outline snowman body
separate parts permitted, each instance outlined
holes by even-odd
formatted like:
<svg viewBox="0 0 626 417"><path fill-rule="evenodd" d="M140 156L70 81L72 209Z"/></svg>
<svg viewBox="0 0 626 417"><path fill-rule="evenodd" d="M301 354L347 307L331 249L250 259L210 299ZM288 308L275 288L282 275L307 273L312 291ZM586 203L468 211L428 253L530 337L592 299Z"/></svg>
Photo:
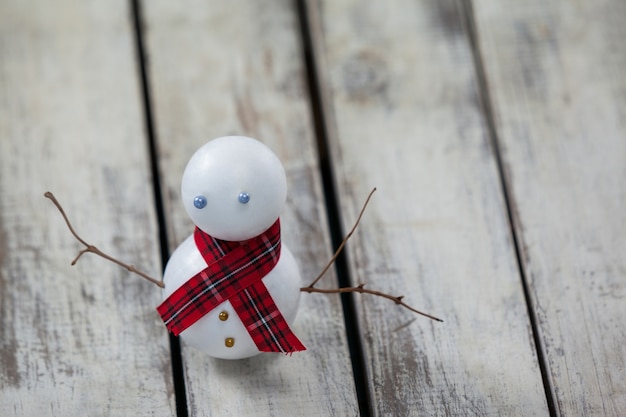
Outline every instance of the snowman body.
<svg viewBox="0 0 626 417"><path fill-rule="evenodd" d="M271 227L277 220L286 198L286 179L283 167L269 148L254 139L238 136L217 138L202 147L191 157L183 175L181 191L184 205L194 224L205 233L217 239L233 242L242 242L259 235ZM226 300L180 333L184 342L216 358L229 359L238 359L257 355L259 351L248 331L238 316L230 301ZM261 279L275 304L287 323L291 326L296 316L300 294L301 280L295 259L283 242L278 263ZM164 288L163 295L165 299L186 283L188 279L206 268L207 263L196 246L193 234L182 242L169 259L163 276Z"/></svg>
<svg viewBox="0 0 626 417"><path fill-rule="evenodd" d="M259 351L229 301L225 301L218 307L207 314L190 327L184 331L180 335L186 344L205 352L213 357L224 359L239 359L257 355ZM293 323L297 312L301 285L299 272L295 259L283 242L280 259L272 271L264 277L263 281L279 309L289 324ZM189 278L208 266L198 251L191 235L180 245L172 255L165 269L164 278L165 288L163 294L166 298ZM234 344L229 347L230 341Z"/></svg>

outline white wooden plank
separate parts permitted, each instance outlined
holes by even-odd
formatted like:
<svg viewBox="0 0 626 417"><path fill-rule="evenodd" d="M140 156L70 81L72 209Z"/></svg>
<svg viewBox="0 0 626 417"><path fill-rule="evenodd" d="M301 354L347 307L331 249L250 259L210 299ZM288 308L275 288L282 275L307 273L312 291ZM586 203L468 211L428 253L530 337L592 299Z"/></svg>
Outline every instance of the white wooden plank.
<svg viewBox="0 0 626 417"><path fill-rule="evenodd" d="M175 411L168 339L153 308L160 298L157 288L110 264L87 254L73 269L69 262L80 249L51 203L42 196L47 189L54 191L85 238L99 247L144 267L154 275L160 270L154 216L129 12L126 1L94 2L73 1L41 2L19 0L2 2L0 16L0 416L172 415Z"/></svg>
<svg viewBox="0 0 626 417"><path fill-rule="evenodd" d="M548 413L497 171L481 111L471 51L458 1L426 1L364 2L332 0L312 4L310 9L316 32L319 72L327 87L324 97L336 179L345 225L354 218L366 193L374 185L379 189L351 247L350 265L355 283L364 282L393 294L404 294L406 302L442 317L446 322L442 324L417 317L383 299L364 296L357 299L365 345L374 413L380 415L544 415Z"/></svg>
<svg viewBox="0 0 626 417"><path fill-rule="evenodd" d="M521 2L476 1L475 12L496 115L498 134L501 138L526 272L537 317L558 415L619 416L626 410L626 351L623 346L626 339L626 238L626 76L626 52L623 43L626 38L626 3L619 1L574 2L540 1Z"/></svg>
<svg viewBox="0 0 626 417"><path fill-rule="evenodd" d="M297 18L293 3L287 1L251 2L192 1L188 2L151 1L146 4L146 24L161 166L169 208L171 245L172 249L192 232L193 226L183 209L179 195L180 181L185 164L195 150L210 139L231 134L244 134L261 140L274 150L285 166L288 179L288 204L281 218L284 240L298 260L304 280L313 279L330 257L324 206L313 143L313 129L310 117ZM315 294L302 294L300 311L294 327L309 351L288 357L268 354L241 361L224 361L212 359L190 348L183 348L186 380L190 412L194 415L290 415L356 415L358 411L339 298ZM325 282L332 285L336 278L330 273Z"/></svg>

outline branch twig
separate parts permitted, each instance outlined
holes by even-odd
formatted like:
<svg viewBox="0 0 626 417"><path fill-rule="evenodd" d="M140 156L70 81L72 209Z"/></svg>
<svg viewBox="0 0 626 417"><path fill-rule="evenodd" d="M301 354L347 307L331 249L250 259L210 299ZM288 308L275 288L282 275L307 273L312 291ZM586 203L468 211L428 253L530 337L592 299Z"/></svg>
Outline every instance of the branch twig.
<svg viewBox="0 0 626 417"><path fill-rule="evenodd" d="M352 228L343 240L331 259L320 273L308 286L300 288L300 291L310 293L322 293L326 294L355 292L363 294L369 294L382 297L393 301L397 304L402 306L413 312L439 322L443 322L443 320L431 315L418 310L403 302L404 295L396 296L374 290L364 288L365 284L361 284L356 287L347 287L331 289L321 289L313 287L320 280L335 261L338 256L343 249L348 240L353 234L357 227L372 196L376 189L374 187L369 194Z"/></svg>
<svg viewBox="0 0 626 417"><path fill-rule="evenodd" d="M72 226L64 210L61 205L52 193L48 191L43 195L52 201L63 217L71 233L79 242L85 246L85 249L82 249L71 263L74 266L82 255L88 252L95 254L128 270L128 271L138 275L163 289L164 285L163 282L152 277L139 270L133 265L122 262L103 252L93 245L89 244L79 236Z"/></svg>
<svg viewBox="0 0 626 417"><path fill-rule="evenodd" d="M343 249L348 240L353 234L357 227L372 196L376 190L374 187L369 194L359 214L355 223L350 231L343 240L338 248L335 252L333 256L322 271L320 273L306 288L313 288L316 283L321 279L330 267L335 261L338 256Z"/></svg>
<svg viewBox="0 0 626 417"><path fill-rule="evenodd" d="M322 293L326 294L355 292L363 294L370 294L388 299L393 301L397 304L402 306L413 312L439 322L443 322L443 320L432 315L425 313L414 308L402 301L404 297L403 295L399 296L393 296L389 294L374 290L364 288L365 284L361 284L356 287L347 287L332 289L323 289L311 287L305 287L301 288L301 291L311 293Z"/></svg>

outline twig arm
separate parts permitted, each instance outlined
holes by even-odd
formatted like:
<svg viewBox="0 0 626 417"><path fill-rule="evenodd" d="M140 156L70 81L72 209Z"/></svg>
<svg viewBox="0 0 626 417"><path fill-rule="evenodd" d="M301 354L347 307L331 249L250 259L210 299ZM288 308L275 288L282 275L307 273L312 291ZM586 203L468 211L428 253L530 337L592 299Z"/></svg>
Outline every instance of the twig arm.
<svg viewBox="0 0 626 417"><path fill-rule="evenodd" d="M395 296L366 288L364 288L365 284L361 284L356 287L347 287L331 289L323 289L311 287L303 287L300 289L302 292L331 294L336 293L345 293L354 292L364 294L369 294L382 297L393 301L397 304L413 312L439 322L443 322L443 320L432 315L418 310L403 302L404 296Z"/></svg>
<svg viewBox="0 0 626 417"><path fill-rule="evenodd" d="M378 291L365 288L365 284L361 284L356 287L349 287L330 289L321 289L313 287L320 280L335 261L349 239L353 234L358 226L368 204L372 196L376 190L374 187L369 194L352 228L343 240L330 260L318 276L307 286L300 289L302 292L331 294L336 293L344 293L355 292L363 294L369 294L382 297L393 301L397 304L413 312L439 322L444 321L432 315L431 315L418 310L403 302L404 295L395 296Z"/></svg>
<svg viewBox="0 0 626 417"><path fill-rule="evenodd" d="M321 279L335 261L346 244L349 238L352 236L358 225L372 196L376 190L374 187L369 194L352 228L343 240L340 245L335 252L333 256L324 268L320 273L306 288L313 288L317 282Z"/></svg>
<svg viewBox="0 0 626 417"><path fill-rule="evenodd" d="M101 251L95 246L88 243L79 236L72 226L63 208L54 195L48 191L43 196L51 200L63 217L68 228L72 234L79 242L85 246L85 249L80 250L78 254L71 263L74 266L82 255L88 252L95 254L128 270L128 271L138 275L150 282L162 288L164 287L162 280L158 280L137 269L134 265L127 264Z"/></svg>

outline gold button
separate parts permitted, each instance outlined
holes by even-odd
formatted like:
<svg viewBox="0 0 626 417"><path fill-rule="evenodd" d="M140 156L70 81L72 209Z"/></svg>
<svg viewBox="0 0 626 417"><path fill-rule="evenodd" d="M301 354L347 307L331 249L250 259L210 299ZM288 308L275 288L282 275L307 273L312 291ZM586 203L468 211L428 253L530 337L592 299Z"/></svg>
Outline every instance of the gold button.
<svg viewBox="0 0 626 417"><path fill-rule="evenodd" d="M228 312L224 311L221 311L218 316L221 321L225 321L227 320L229 316Z"/></svg>
<svg viewBox="0 0 626 417"><path fill-rule="evenodd" d="M225 339L225 346L229 348L233 347L235 343L235 342L234 338L229 337Z"/></svg>

